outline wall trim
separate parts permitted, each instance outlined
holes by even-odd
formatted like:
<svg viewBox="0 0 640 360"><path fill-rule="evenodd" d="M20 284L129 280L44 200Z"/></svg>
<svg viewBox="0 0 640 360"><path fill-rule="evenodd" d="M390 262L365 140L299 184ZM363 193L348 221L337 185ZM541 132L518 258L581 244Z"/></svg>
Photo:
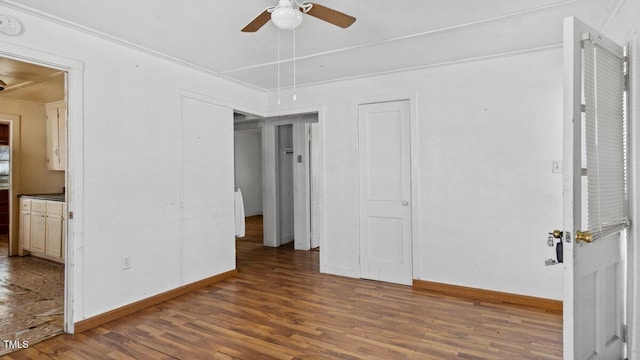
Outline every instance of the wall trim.
<svg viewBox="0 0 640 360"><path fill-rule="evenodd" d="M157 50L142 46L106 33L54 15L16 2L11 0L0 0L0 4L12 9L53 23L92 36L120 45L133 50L138 51L175 64L197 71L217 77L217 78L232 82L242 86L250 88L257 91L266 92L268 91L262 88L227 76L223 76L220 72L197 65L193 63Z"/></svg>
<svg viewBox="0 0 640 360"><path fill-rule="evenodd" d="M252 106L248 106L214 97L209 95L186 89L180 89L179 92L181 97L186 97L200 101L223 107L229 108L235 111L239 111L252 114L257 116L264 117L266 111L263 109L259 109Z"/></svg>
<svg viewBox="0 0 640 360"><path fill-rule="evenodd" d="M235 269L229 271L170 290L129 304L86 319L79 321L74 324L75 333L79 333L99 326L110 321L112 321L139 311L154 305L156 305L185 294L213 284L227 279L233 277L237 277L237 270Z"/></svg>
<svg viewBox="0 0 640 360"><path fill-rule="evenodd" d="M269 93L275 90L253 84L234 78L231 74L246 70L272 66L276 63L269 62L220 71L209 69L166 53L143 46L80 24L19 3L14 0L0 0L0 4L16 10L89 35L94 36L131 49L198 71L215 76L220 79L226 80L254 90ZM281 64L303 60L355 50L408 39L427 36L506 19L534 13L551 8L561 7L584 0L565 0L557 3L543 5L466 23L388 39L298 57L280 60ZM313 82L298 85L298 87L310 86L343 81L365 77L375 76L445 65L453 63L473 61L481 59L536 51L541 49L561 47L562 44L554 44L549 46L485 56L461 59L449 62L410 67L388 71L377 72L351 77L338 78L325 81ZM620 0L605 28L614 19L625 0ZM281 90L290 88L285 86Z"/></svg>
<svg viewBox="0 0 640 360"><path fill-rule="evenodd" d="M64 325L64 332L73 333L73 319L82 314L84 299L84 276L83 272L84 260L83 247L84 225L84 109L83 93L84 89L84 62L6 42L0 40L0 56L60 70L67 72L67 91L66 95L67 109L67 167L65 183L67 191L67 212L74 212L74 220L67 219L66 224L65 260Z"/></svg>
<svg viewBox="0 0 640 360"><path fill-rule="evenodd" d="M556 300L502 292L442 283L413 279L413 288L443 295L477 300L494 303L518 305L545 310L549 312L561 314L563 309L563 302L560 300Z"/></svg>

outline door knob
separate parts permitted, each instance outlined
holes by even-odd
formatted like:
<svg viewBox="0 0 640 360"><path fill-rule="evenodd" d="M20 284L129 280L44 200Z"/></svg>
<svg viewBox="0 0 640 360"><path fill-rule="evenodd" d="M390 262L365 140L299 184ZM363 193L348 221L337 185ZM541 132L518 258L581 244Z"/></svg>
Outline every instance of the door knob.
<svg viewBox="0 0 640 360"><path fill-rule="evenodd" d="M402 206L408 206L409 205L408 201L402 201Z"/></svg>
<svg viewBox="0 0 640 360"><path fill-rule="evenodd" d="M591 243L593 242L593 238L591 233L587 231L585 232L580 231L576 231L576 235L575 238L577 243L579 243L581 241L587 243Z"/></svg>
<svg viewBox="0 0 640 360"><path fill-rule="evenodd" d="M562 239L563 233L563 231L559 230L553 230L553 232L549 234L554 238L558 239Z"/></svg>

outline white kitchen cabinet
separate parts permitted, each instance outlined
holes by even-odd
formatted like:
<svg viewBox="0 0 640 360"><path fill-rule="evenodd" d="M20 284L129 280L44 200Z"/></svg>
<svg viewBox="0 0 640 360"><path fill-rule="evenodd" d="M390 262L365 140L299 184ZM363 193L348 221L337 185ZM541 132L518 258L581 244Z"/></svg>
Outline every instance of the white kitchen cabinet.
<svg viewBox="0 0 640 360"><path fill-rule="evenodd" d="M64 203L51 201L47 201L46 206L46 211L45 248L45 253L46 255L58 258L62 258L63 228L63 217Z"/></svg>
<svg viewBox="0 0 640 360"><path fill-rule="evenodd" d="M62 171L66 170L67 146L67 138L66 125L67 121L66 104L64 100L45 104L46 114L47 153L47 168L50 170L55 170Z"/></svg>
<svg viewBox="0 0 640 360"><path fill-rule="evenodd" d="M65 226L64 217L66 207L64 202L38 199L21 198L20 234L20 254L29 253L33 256L40 257L59 262L64 262L64 243L65 239L64 230Z"/></svg>
<svg viewBox="0 0 640 360"><path fill-rule="evenodd" d="M20 231L19 235L20 241L20 250L27 249L31 248L31 214L30 210L24 211L21 211L20 224ZM20 256L24 253L20 252Z"/></svg>
<svg viewBox="0 0 640 360"><path fill-rule="evenodd" d="M30 224L31 230L30 242L31 244L30 251L44 252L45 248L45 235L46 225L45 202L41 200L31 200L31 207L32 205L31 214Z"/></svg>

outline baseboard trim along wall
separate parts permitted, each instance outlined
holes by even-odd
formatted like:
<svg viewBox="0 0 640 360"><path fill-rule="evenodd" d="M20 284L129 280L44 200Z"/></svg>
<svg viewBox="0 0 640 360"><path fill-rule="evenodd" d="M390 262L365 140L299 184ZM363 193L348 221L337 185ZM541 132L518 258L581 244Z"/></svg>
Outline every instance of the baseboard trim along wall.
<svg viewBox="0 0 640 360"><path fill-rule="evenodd" d="M229 271L198 281L155 295L115 309L96 316L79 321L74 324L74 333L79 333L99 326L105 323L125 316L163 302L221 281L233 277L237 277L237 270L234 269Z"/></svg>
<svg viewBox="0 0 640 360"><path fill-rule="evenodd" d="M420 280L413 280L413 288L424 290L442 295L478 300L488 302L506 304L510 304L535 308L543 309L550 312L558 313L562 313L563 305L563 301L516 294L474 288L447 284Z"/></svg>

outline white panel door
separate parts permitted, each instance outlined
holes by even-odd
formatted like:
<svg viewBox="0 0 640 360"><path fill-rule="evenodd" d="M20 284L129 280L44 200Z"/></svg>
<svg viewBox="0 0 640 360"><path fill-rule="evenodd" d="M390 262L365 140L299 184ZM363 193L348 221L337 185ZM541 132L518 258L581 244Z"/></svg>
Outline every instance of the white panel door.
<svg viewBox="0 0 640 360"><path fill-rule="evenodd" d="M208 102L183 96L182 122L182 243L183 283L188 284L235 268L234 192L233 135L233 113L231 109L215 105Z"/></svg>
<svg viewBox="0 0 640 360"><path fill-rule="evenodd" d="M411 220L410 163L410 123L409 100L383 103L360 105L358 122L359 144L360 225L360 269L362 278L377 280L410 285L412 281Z"/></svg>
<svg viewBox="0 0 640 360"><path fill-rule="evenodd" d="M622 245L625 240L624 231L619 231L590 242L579 241L576 237L577 232L587 228L585 199L589 198L587 183L583 173L585 148L583 122L587 121L583 115L583 56L594 56L583 51L581 38L586 38L589 33L591 39L599 43L600 50L616 53L622 58L622 48L575 18L566 18L564 26L564 95L563 146L564 158L563 203L565 287L563 317L564 337L564 359L622 359L624 350L623 338L624 288L624 267L622 253ZM617 105L616 95L608 95L598 99L597 106L606 107L622 106L621 100ZM589 164L587 173L594 169ZM607 196L607 192L602 192L602 196ZM614 103L607 103L611 98Z"/></svg>

